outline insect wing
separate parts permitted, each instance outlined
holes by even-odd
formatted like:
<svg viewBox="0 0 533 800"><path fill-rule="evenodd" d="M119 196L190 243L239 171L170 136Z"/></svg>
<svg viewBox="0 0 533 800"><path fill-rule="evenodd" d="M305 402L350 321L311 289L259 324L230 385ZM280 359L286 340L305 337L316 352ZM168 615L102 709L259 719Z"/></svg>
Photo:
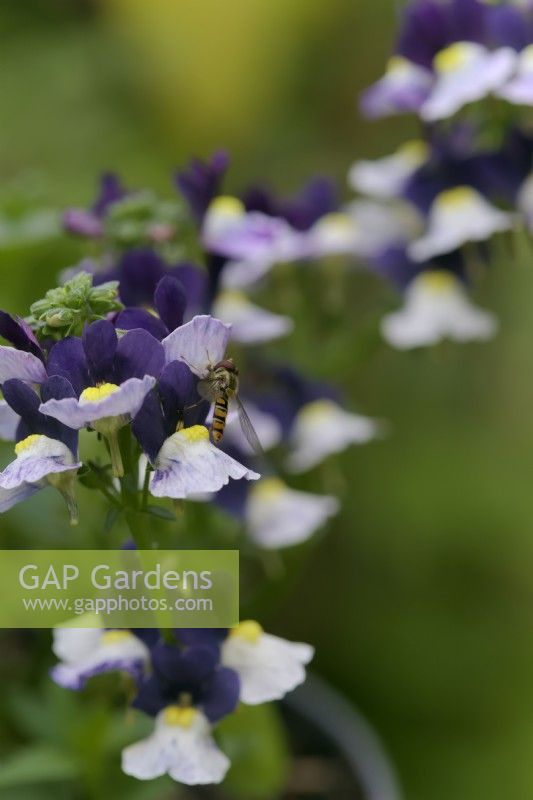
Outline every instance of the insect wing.
<svg viewBox="0 0 533 800"><path fill-rule="evenodd" d="M260 440L240 398L237 394L234 398L237 404L240 425L248 443L256 455L263 457L264 453Z"/></svg>

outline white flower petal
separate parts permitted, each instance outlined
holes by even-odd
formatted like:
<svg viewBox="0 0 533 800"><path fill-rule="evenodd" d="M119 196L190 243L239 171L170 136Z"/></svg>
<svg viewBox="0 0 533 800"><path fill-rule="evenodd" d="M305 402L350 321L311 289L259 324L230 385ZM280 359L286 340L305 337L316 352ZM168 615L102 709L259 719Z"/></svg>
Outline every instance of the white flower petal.
<svg viewBox="0 0 533 800"><path fill-rule="evenodd" d="M257 283L269 273L275 264L270 260L231 260L226 263L221 274L221 284L223 288L231 290L249 287Z"/></svg>
<svg viewBox="0 0 533 800"><path fill-rule="evenodd" d="M458 341L483 340L491 338L497 332L497 321L493 315L477 308L471 303L464 289L457 278L450 273L442 271L429 271L423 273L414 280L407 289L404 307L399 311L386 315L382 321L381 329L383 337L393 346L399 349L405 349L434 344L446 338Z"/></svg>
<svg viewBox="0 0 533 800"><path fill-rule="evenodd" d="M365 92L362 99L362 109L367 116L375 118L403 112L417 111L426 99L432 86L433 77L430 71L400 56L396 56L390 59L385 75Z"/></svg>
<svg viewBox="0 0 533 800"><path fill-rule="evenodd" d="M258 637L251 640L239 632L240 625L223 642L221 653L222 664L235 670L239 676L241 689L240 694L241 701L246 704L255 705L280 699L306 680L305 665L310 662L314 654L314 650L310 645L290 642L281 638L261 632ZM242 627L246 630L246 622Z"/></svg>
<svg viewBox="0 0 533 800"><path fill-rule="evenodd" d="M220 293L213 306L213 313L223 322L231 325L231 338L235 341L245 344L251 344L269 341L288 334L294 327L293 321L288 317L272 313L252 303L240 292L226 292Z"/></svg>
<svg viewBox="0 0 533 800"><path fill-rule="evenodd" d="M0 384L10 379L18 379L33 383L43 383L47 378L47 374L42 361L32 353L19 350L8 346L0 345Z"/></svg>
<svg viewBox="0 0 533 800"><path fill-rule="evenodd" d="M381 425L378 421L364 416L348 412L331 400L323 399L306 404L298 413L295 419L291 433L291 442L293 449L287 459L287 468L293 472L303 472L317 465L330 455L342 451L352 444L363 444L377 438L380 434Z"/></svg>
<svg viewBox="0 0 533 800"><path fill-rule="evenodd" d="M530 45L521 52L519 56L517 72L510 81L497 92L499 96L514 104L521 105L533 105L533 45Z"/></svg>
<svg viewBox="0 0 533 800"><path fill-rule="evenodd" d="M6 512L15 505L27 499L44 487L42 485L28 484L23 484L11 489L6 489L0 488L0 513Z"/></svg>
<svg viewBox="0 0 533 800"><path fill-rule="evenodd" d="M435 56L435 67L438 75L430 96L422 106L419 112L423 120L430 122L450 117L467 104L481 99L502 87L512 74L516 66L517 55L513 49L504 47L492 52L481 45L473 42L456 42Z"/></svg>
<svg viewBox="0 0 533 800"><path fill-rule="evenodd" d="M513 215L499 210L488 202L479 192L468 186L460 186L440 193L434 201L429 213L428 227L426 233L410 245L408 251L410 257L417 262L422 262L457 249L469 241L483 241L490 238L493 234L511 229L513 222Z"/></svg>
<svg viewBox="0 0 533 800"><path fill-rule="evenodd" d="M309 231L307 235L309 243L309 254L314 258L321 258L326 256L352 254L357 251L359 239L361 234L351 214L340 212L327 214L317 221Z"/></svg>
<svg viewBox="0 0 533 800"><path fill-rule="evenodd" d="M12 410L5 400L0 400L0 439L4 441L15 441L17 429L20 422L20 418L18 414Z"/></svg>
<svg viewBox="0 0 533 800"><path fill-rule="evenodd" d="M78 469L82 463L76 463L72 453L64 443L42 435L31 435L16 446L17 457L0 473L0 487L6 489L13 489L25 483L37 484L48 475Z"/></svg>
<svg viewBox="0 0 533 800"><path fill-rule="evenodd" d="M362 257L371 258L380 255L389 248L396 247L400 248L405 246L421 235L423 228L423 221L418 212L409 204L401 201L388 203L371 200L357 200L350 204L347 209L358 232L356 243L355 252Z"/></svg>
<svg viewBox="0 0 533 800"><path fill-rule="evenodd" d="M348 183L353 190L381 199L392 199L400 196L407 183L412 176L427 160L429 156L429 147L423 140L415 140L406 143L393 154L376 160L361 160L354 163L348 174Z"/></svg>
<svg viewBox="0 0 533 800"><path fill-rule="evenodd" d="M181 499L204 493L217 492L232 479L257 480L260 476L239 463L210 442L207 429L203 426L194 426L180 430L166 440L157 456L155 470L150 479L150 491L154 496Z"/></svg>
<svg viewBox="0 0 533 800"><path fill-rule="evenodd" d="M229 759L219 750L211 735L210 725L204 715L197 711L190 726L172 725L166 722L167 708L157 716L154 733L146 739L127 747L122 754L122 769L126 774L141 780L150 780L168 773L174 780L187 785L199 785L221 783L230 765Z"/></svg>
<svg viewBox="0 0 533 800"><path fill-rule="evenodd" d="M265 549L274 549L291 546L306 541L331 517L337 513L340 507L339 501L331 496L316 495L290 489L277 478L268 477L262 480L255 486L250 489L245 514L249 535L254 542Z"/></svg>
<svg viewBox="0 0 533 800"><path fill-rule="evenodd" d="M205 377L210 366L214 366L224 358L225 351L231 334L231 326L209 315L200 315L194 317L191 321L178 328L162 341L167 362L175 360L182 361L199 377Z"/></svg>

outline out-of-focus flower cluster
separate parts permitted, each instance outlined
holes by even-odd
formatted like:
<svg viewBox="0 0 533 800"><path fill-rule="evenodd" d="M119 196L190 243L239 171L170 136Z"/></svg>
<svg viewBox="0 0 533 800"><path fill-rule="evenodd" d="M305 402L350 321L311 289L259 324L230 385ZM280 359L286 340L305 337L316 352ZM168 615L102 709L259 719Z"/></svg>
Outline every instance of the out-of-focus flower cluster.
<svg viewBox="0 0 533 800"><path fill-rule="evenodd" d="M368 263L379 273L392 281L404 294L404 308L384 317L381 333L392 345L404 349L433 344L446 337L459 341L488 339L497 331L496 317L473 306L468 296L475 277L490 261L489 239L498 234L509 235L523 226L531 230L533 219L533 140L529 107L533 106L533 5L529 2L491 2L483 0L411 0L404 8L395 47L384 76L362 95L361 111L372 119L400 113L416 113L421 123L421 138L403 144L392 156L356 162L349 171L349 185L363 196L350 207L354 228L360 228ZM373 230L372 242L363 230L368 228Z"/></svg>

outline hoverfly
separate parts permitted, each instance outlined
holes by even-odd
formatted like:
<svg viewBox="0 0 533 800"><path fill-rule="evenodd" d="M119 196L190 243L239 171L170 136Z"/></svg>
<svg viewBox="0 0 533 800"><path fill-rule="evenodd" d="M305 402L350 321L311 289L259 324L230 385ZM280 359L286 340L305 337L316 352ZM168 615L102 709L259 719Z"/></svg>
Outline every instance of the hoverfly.
<svg viewBox="0 0 533 800"><path fill-rule="evenodd" d="M211 367L207 376L198 383L198 392L202 398L214 404L212 426L212 436L214 444L219 444L224 434L230 401L234 400L237 405L239 420L242 430L248 442L256 454L263 455L263 450L256 432L239 396L239 371L232 359L225 359Z"/></svg>

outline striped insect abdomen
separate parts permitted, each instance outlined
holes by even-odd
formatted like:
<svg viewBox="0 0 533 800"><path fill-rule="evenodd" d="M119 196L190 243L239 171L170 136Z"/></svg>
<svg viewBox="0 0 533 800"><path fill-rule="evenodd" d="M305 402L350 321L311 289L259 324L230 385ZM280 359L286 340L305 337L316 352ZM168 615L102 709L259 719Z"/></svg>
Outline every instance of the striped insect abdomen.
<svg viewBox="0 0 533 800"><path fill-rule="evenodd" d="M228 395L221 393L215 397L212 426L212 437L215 444L218 444L221 440L224 433L228 411Z"/></svg>

